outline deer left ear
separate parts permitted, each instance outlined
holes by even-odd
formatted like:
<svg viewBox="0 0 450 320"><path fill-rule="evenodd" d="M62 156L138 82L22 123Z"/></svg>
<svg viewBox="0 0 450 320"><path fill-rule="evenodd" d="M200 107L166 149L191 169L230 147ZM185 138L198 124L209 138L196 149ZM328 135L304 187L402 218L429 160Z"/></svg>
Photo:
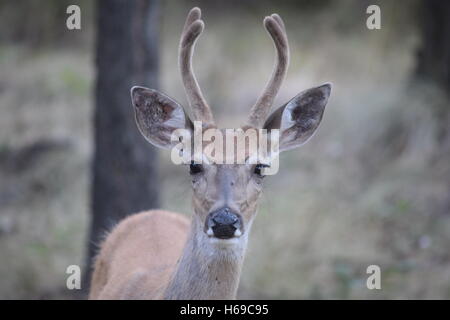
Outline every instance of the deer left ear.
<svg viewBox="0 0 450 320"><path fill-rule="evenodd" d="M280 152L292 149L300 146L305 143L314 133L321 122L326 105L331 92L331 84L328 83L321 86L306 90L300 93L286 104L273 112L266 121L263 128L268 130L275 129L280 129L279 135L280 139L279 144L279 148Z"/></svg>
<svg viewBox="0 0 450 320"><path fill-rule="evenodd" d="M192 130L192 123L186 115L182 106L169 97L155 90L136 86L131 89L131 97L135 113L135 120L140 131L147 141L160 148L170 148L178 142L172 141L172 133L178 129L183 129Z"/></svg>

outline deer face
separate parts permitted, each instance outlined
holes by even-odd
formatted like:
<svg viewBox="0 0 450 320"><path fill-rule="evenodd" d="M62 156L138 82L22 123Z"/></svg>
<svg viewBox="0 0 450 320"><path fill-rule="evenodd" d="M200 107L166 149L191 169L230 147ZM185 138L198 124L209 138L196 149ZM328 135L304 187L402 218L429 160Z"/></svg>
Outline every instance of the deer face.
<svg viewBox="0 0 450 320"><path fill-rule="evenodd" d="M246 226L250 225L256 210L256 206L261 190L260 178L255 178L251 172L251 167L246 165L196 165L191 165L191 171L193 191L194 195L193 200L195 210L203 226L203 231L210 237L214 237L218 239L230 239L236 237L240 237L246 230ZM192 166L196 168L196 173L192 173ZM198 171L199 166L203 167Z"/></svg>
<svg viewBox="0 0 450 320"><path fill-rule="evenodd" d="M217 163L209 159L204 145L201 150L200 158L206 161L191 161L187 164L192 183L194 215L193 222L197 228L196 232L202 235L202 239L220 243L235 243L242 239L246 239L256 213L264 179L264 167L271 166L270 162L249 162L250 154L246 154L244 163ZM192 112L192 120L180 104L158 91L141 87L132 87L131 94L137 125L144 137L155 146L163 148L174 148L179 142L172 136L179 128L187 131L191 137L197 134L192 121L201 121L202 132L207 129L225 131L216 128L211 111L204 99L192 70L191 58L194 43L205 26L200 18L200 10L195 8L189 13L180 42L180 65L182 77ZM283 22L277 14L264 19L265 27L274 40L278 58L272 77L263 93L251 110L250 115L244 128L265 128L269 133L273 130L278 130L280 152L292 149L302 145L312 136L321 121L326 104L331 91L331 84L326 84L302 92L268 116L274 98L285 75L288 63L288 45ZM225 139L224 144L231 142Z"/></svg>

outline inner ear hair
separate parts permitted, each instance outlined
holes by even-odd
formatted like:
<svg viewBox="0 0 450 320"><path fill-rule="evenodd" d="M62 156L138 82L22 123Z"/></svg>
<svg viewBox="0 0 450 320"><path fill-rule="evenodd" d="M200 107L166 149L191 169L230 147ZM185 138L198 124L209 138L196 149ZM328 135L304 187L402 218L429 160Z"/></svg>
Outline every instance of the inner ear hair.
<svg viewBox="0 0 450 320"><path fill-rule="evenodd" d="M181 105L169 97L155 90L142 87L133 87L131 90L132 101L135 112L135 119L138 127L143 136L151 143L156 146L164 148L170 148L173 144L171 137L172 132L177 129L188 129L192 126Z"/></svg>
<svg viewBox="0 0 450 320"><path fill-rule="evenodd" d="M276 129L280 129L280 150L288 150L303 144L313 135L320 123L323 116L324 110L331 92L331 84L327 83L323 85L303 91L283 106L274 111L270 117L266 121L264 127L269 130Z"/></svg>

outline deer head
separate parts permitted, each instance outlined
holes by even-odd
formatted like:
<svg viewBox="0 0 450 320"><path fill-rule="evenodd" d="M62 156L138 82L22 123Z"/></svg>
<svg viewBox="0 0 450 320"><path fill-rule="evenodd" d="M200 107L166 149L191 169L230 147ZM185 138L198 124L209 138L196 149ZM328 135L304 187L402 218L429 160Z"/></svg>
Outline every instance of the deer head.
<svg viewBox="0 0 450 320"><path fill-rule="evenodd" d="M189 165L192 182L194 211L192 226L196 238L203 243L208 243L210 248L217 249L217 244L238 244L242 239L246 240L257 210L257 205L262 189L264 177L264 168L271 163L220 164L209 162L197 163L192 161ZM182 106L173 99L158 91L141 87L133 87L131 93L137 125L145 138L153 145L163 148L173 148L175 143L171 137L175 130L184 129L193 134L195 121L201 121L203 131L209 129L217 129L211 110L204 98L193 71L192 64L192 57L195 43L205 27L201 17L200 9L194 8L189 13L181 37L179 48L179 67L192 115L189 117ZM256 129L279 130L279 150L284 151L301 146L313 135L320 123L331 91L331 84L325 84L302 92L269 115L273 102L285 76L289 62L289 46L284 24L279 15L275 14L264 18L264 26L273 40L277 55L274 71L262 94L251 109L249 117L242 129L254 128Z"/></svg>

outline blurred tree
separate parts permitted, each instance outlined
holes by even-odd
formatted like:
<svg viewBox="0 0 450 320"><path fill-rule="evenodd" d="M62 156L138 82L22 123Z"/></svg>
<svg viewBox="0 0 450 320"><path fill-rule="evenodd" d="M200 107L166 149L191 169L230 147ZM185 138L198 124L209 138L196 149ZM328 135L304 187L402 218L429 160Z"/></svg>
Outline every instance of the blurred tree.
<svg viewBox="0 0 450 320"><path fill-rule="evenodd" d="M128 215L143 210L158 207L158 188L157 155L154 148L150 147L139 132L136 126L130 98L130 88L134 85L144 85L154 88L158 87L158 32L159 2L155 0L99 0L97 8L97 44L96 61L97 71L95 117L95 148L93 162L92 205L92 218L88 243L88 252L86 262L87 267L84 273L84 289L88 289L93 256L97 253L98 246L106 232L115 224Z"/></svg>
<svg viewBox="0 0 450 320"><path fill-rule="evenodd" d="M422 29L422 46L419 51L417 69L417 75L422 78L434 81L443 88L446 92L450 94L450 1L446 0L422 0L421 14L423 14Z"/></svg>

